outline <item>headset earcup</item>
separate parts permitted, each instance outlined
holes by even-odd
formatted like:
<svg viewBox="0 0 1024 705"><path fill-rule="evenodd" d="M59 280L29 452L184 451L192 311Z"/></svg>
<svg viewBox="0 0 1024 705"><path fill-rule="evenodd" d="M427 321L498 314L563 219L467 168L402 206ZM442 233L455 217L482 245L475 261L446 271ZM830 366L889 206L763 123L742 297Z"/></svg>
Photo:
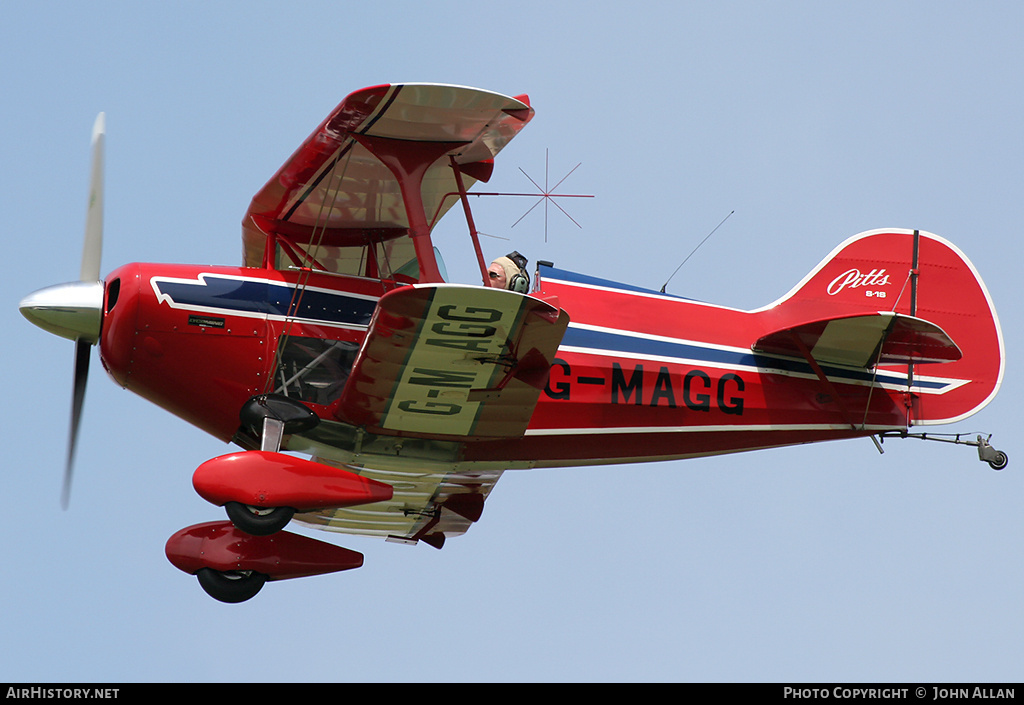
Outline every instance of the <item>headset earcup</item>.
<svg viewBox="0 0 1024 705"><path fill-rule="evenodd" d="M520 272L512 277L507 286L508 290L524 294L529 293L530 284L530 280L528 275Z"/></svg>

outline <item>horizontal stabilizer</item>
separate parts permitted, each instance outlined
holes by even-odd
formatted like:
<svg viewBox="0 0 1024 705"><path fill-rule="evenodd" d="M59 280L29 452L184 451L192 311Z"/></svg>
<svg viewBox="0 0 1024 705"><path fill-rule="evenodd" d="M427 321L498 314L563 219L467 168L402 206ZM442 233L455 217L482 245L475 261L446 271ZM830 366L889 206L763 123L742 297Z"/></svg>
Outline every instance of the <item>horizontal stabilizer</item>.
<svg viewBox="0 0 1024 705"><path fill-rule="evenodd" d="M961 350L939 326L923 319L891 312L876 312L868 314L852 315L816 320L773 332L760 338L752 347L755 353L813 358L819 364L863 368L869 368L877 364L913 364L953 362L962 358Z"/></svg>

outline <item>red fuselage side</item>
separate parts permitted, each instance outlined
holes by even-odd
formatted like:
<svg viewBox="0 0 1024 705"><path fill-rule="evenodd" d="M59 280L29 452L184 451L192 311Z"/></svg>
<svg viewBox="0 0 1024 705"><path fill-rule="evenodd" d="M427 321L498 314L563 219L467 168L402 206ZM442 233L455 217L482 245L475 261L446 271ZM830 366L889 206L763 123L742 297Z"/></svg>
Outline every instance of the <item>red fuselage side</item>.
<svg viewBox="0 0 1024 705"><path fill-rule="evenodd" d="M981 409L998 391L1004 363L1001 333L990 299L974 268L954 246L934 236L903 231L878 231L849 238L784 299L758 311L740 311L634 288L542 266L537 296L564 309L571 319L524 437L504 440L445 438L444 462L489 462L511 467L550 466L679 458L866 435L922 424L954 422ZM239 429L239 410L251 396L273 391L305 403L334 431L320 438L344 454L356 436L345 430L339 399L380 297L403 283L301 270L133 264L118 269L108 277L100 353L107 369L119 383L216 436L230 441ZM753 352L756 341L811 321L882 311L926 318L956 340L955 361L944 364L819 367L805 356ZM402 458L416 458L416 443L407 442ZM921 262L910 268L912 250Z"/></svg>
<svg viewBox="0 0 1024 705"><path fill-rule="evenodd" d="M573 319L524 438L512 440L465 443L460 456L467 461L505 461L519 465L563 465L683 457L861 435L906 425L902 393L871 389L863 374L840 386L847 407L857 409L868 430L855 430L807 369L766 368L749 353L750 341L767 331L763 316L665 297L589 289L545 280L543 294L554 294ZM357 350L378 297L397 285L363 278L236 267L131 264L114 271L109 278L100 353L107 370L118 383L226 442L239 428L239 409L250 396L279 389L298 368L276 371L269 387L268 379L281 335L287 330L289 340L342 341ZM323 419L336 422L336 397L302 399ZM286 321L289 307L300 312L296 320ZM295 286L301 277L306 281L300 297Z"/></svg>
<svg viewBox="0 0 1024 705"><path fill-rule="evenodd" d="M239 411L246 400L266 390L278 340L286 329L290 335L319 340L347 341L358 347L377 298L392 284L364 278L250 268L133 263L113 271L108 278L100 352L105 368L118 383L223 440L230 440L239 428ZM326 404L308 404L323 418L332 417ZM286 322L289 307L307 318ZM301 279L307 285L300 290L296 286Z"/></svg>

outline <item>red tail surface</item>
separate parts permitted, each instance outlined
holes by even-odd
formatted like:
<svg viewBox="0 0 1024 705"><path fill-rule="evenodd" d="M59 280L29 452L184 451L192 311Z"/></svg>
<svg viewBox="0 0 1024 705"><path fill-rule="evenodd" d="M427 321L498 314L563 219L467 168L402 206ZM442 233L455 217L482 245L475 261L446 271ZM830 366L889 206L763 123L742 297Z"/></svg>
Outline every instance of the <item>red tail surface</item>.
<svg viewBox="0 0 1024 705"><path fill-rule="evenodd" d="M777 331L805 333L817 327L817 340L829 337L823 333L825 323L842 320L844 325L836 325L826 350L856 348L856 342L870 341L861 325L855 338L844 339L855 327L849 320L865 321L877 312L901 325L891 326L874 352L879 369L905 373L911 393L909 420L912 425L931 425L958 422L983 408L997 394L1005 366L1003 340L994 306L984 284L973 265L957 247L938 236L921 231L879 230L858 234L840 245L787 295L761 312ZM886 364L885 346L914 351L906 354L907 364ZM931 344L933 352L940 346L939 339L952 354L928 355L919 351ZM885 336L897 329L904 331L905 340L884 342ZM769 344L782 336L765 336ZM935 358L955 358L938 363Z"/></svg>

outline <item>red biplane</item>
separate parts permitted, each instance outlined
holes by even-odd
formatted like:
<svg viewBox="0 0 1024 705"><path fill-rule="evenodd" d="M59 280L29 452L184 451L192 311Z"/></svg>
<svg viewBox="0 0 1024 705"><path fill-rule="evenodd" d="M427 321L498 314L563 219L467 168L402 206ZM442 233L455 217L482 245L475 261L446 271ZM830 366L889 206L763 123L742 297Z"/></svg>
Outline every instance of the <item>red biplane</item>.
<svg viewBox="0 0 1024 705"><path fill-rule="evenodd" d="M909 429L959 421L983 408L998 391L1004 368L1003 341L993 304L975 268L953 244L916 229L862 232L841 244L783 298L755 311L734 310L538 264L529 291L525 269L511 272L511 290L490 287L466 191L491 175L494 157L534 116L528 98L448 85L408 84L374 86L349 95L254 197L243 221L244 262L240 267L129 263L100 280L103 124L95 126L92 185L81 281L44 289L22 300L21 311L38 326L76 341L77 363L65 492L66 499L91 346L98 344L105 370L120 384L241 450L205 462L193 474L194 489L231 519L184 528L167 541L166 556L219 600L238 603L255 595L265 582L358 567L362 554L282 530L291 520L322 529L440 547L480 518L487 497L504 470L678 459L853 437L944 439ZM447 210L462 202L481 271L481 285L449 284L431 239L431 228ZM984 439L963 440L957 435L945 440L976 446L980 457L999 470L1007 459Z"/></svg>

